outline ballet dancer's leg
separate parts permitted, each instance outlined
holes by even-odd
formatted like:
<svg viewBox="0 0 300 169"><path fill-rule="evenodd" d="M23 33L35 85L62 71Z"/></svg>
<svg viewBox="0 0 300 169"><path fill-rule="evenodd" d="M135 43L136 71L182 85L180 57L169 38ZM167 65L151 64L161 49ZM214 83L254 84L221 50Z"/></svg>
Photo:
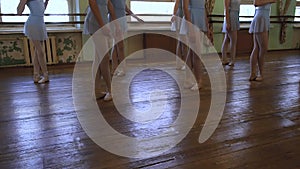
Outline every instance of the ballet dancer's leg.
<svg viewBox="0 0 300 169"><path fill-rule="evenodd" d="M229 48L230 50L230 56L231 60L229 64L230 66L234 66L235 63L236 53L237 37L237 31L229 31L228 34L229 40L230 38L229 42L230 40L230 46L229 44L230 48Z"/></svg>
<svg viewBox="0 0 300 169"><path fill-rule="evenodd" d="M196 79L196 83L194 85L191 89L192 90L196 90L201 89L202 85L201 76L201 61L199 57L193 52L193 71Z"/></svg>
<svg viewBox="0 0 300 169"><path fill-rule="evenodd" d="M35 56L37 59L38 65L40 68L43 74L43 78L38 81L38 83L45 83L49 81L48 72L46 62L44 57L44 53L42 47L42 42L40 41L35 40L31 41L33 42L35 48L35 52L36 56Z"/></svg>
<svg viewBox="0 0 300 169"><path fill-rule="evenodd" d="M34 83L38 83L38 82L41 78L40 65L39 67L38 58L38 54L37 50L34 50L34 54L32 63L33 65L33 71L34 75L33 77Z"/></svg>
<svg viewBox="0 0 300 169"><path fill-rule="evenodd" d="M221 51L222 55L222 64L225 65L229 64L229 63L227 58L228 48L230 41L229 37L227 33L225 33L224 38L222 45Z"/></svg>
<svg viewBox="0 0 300 169"><path fill-rule="evenodd" d="M257 70L258 56L259 49L257 35L259 33L254 33L253 36L253 42L254 44L252 52L250 56L250 76L249 81L251 81L256 80L257 74L256 75Z"/></svg>
<svg viewBox="0 0 300 169"><path fill-rule="evenodd" d="M255 80L261 80L259 81L263 80L263 71L264 61L264 57L267 51L268 47L268 32L266 31L264 32L263 32L257 35L257 37L255 37L259 40L257 40L259 48L258 56L257 61L258 59L258 65L259 75L257 79Z"/></svg>
<svg viewBox="0 0 300 169"><path fill-rule="evenodd" d="M112 100L111 91L111 77L109 63L109 55L106 54L103 59L101 63L100 64L100 75L102 75L107 87L108 92L104 98L105 101L109 101Z"/></svg>

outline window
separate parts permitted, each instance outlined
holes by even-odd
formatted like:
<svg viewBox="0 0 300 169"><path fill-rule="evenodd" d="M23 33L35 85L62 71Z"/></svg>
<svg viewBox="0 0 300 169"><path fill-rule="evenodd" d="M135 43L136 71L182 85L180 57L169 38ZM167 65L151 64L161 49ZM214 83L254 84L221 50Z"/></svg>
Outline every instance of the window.
<svg viewBox="0 0 300 169"><path fill-rule="evenodd" d="M46 9L45 14L66 14L73 10L71 10L72 0L50 0ZM21 0L0 0L0 9L1 13L6 14L15 14L17 13L16 9L18 4ZM28 17L26 16L2 16L2 22L24 22L26 21ZM45 16L45 22L66 22L70 20L69 16ZM24 11L24 14L28 14L29 10L27 6L26 7Z"/></svg>
<svg viewBox="0 0 300 169"><path fill-rule="evenodd" d="M130 2L130 6L132 11L137 14L142 14L141 18L145 20L146 21L170 21L171 16L173 12L174 2L176 0L131 0ZM247 16L245 17L240 17L240 21L252 21L255 12L255 8L252 0L241 0L240 12L240 16ZM164 15L162 16L153 16L155 15ZM216 1L216 3L221 3L218 1Z"/></svg>
<svg viewBox="0 0 300 169"><path fill-rule="evenodd" d="M240 14L238 15L242 16L238 19L241 19L239 20L243 22L248 21L252 21L253 19L253 17L255 13L255 8L253 4L253 1L251 0L241 0L240 10ZM242 17L245 16L247 17Z"/></svg>
<svg viewBox="0 0 300 169"><path fill-rule="evenodd" d="M155 0L151 1L141 0L131 0L130 3L130 7L134 14L141 14L140 18L144 20L145 21L170 21L171 17L171 16L173 13L174 4L174 0ZM161 15L162 16L157 16L157 15Z"/></svg>
<svg viewBox="0 0 300 169"><path fill-rule="evenodd" d="M295 16L299 16L297 17L295 17L294 21L298 21L299 23L300 19L300 0L296 0L296 7L295 12Z"/></svg>

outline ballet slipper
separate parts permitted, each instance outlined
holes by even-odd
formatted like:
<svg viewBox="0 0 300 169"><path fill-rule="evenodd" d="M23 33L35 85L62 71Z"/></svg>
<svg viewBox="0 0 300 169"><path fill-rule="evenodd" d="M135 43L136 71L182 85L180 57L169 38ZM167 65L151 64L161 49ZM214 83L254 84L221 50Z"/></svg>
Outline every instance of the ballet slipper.
<svg viewBox="0 0 300 169"><path fill-rule="evenodd" d="M223 60L222 63L222 65L228 65L229 63L229 61L225 60Z"/></svg>
<svg viewBox="0 0 300 169"><path fill-rule="evenodd" d="M257 76L255 80L256 81L260 81L258 82L263 81L263 77L261 76Z"/></svg>
<svg viewBox="0 0 300 169"><path fill-rule="evenodd" d="M235 64L234 62L230 62L228 65L233 67Z"/></svg>
<svg viewBox="0 0 300 169"><path fill-rule="evenodd" d="M111 101L112 99L112 94L111 96L110 92L107 92L103 100L106 101Z"/></svg>
<svg viewBox="0 0 300 169"><path fill-rule="evenodd" d="M200 90L201 89L201 85L199 85L196 83L194 83L192 87L189 89L193 91Z"/></svg>
<svg viewBox="0 0 300 169"><path fill-rule="evenodd" d="M116 76L120 77L125 76L125 72L122 70L118 71L118 72Z"/></svg>
<svg viewBox="0 0 300 169"><path fill-rule="evenodd" d="M106 96L107 92L101 92L99 96L96 98L97 100L102 99Z"/></svg>
<svg viewBox="0 0 300 169"><path fill-rule="evenodd" d="M249 81L255 81L257 77L258 76L250 76Z"/></svg>
<svg viewBox="0 0 300 169"><path fill-rule="evenodd" d="M39 80L38 83L40 84L49 82L49 78L48 73L44 73L43 77L41 77L43 78Z"/></svg>
<svg viewBox="0 0 300 169"><path fill-rule="evenodd" d="M34 83L38 83L41 79L40 75L39 74L35 74L33 77L33 79Z"/></svg>

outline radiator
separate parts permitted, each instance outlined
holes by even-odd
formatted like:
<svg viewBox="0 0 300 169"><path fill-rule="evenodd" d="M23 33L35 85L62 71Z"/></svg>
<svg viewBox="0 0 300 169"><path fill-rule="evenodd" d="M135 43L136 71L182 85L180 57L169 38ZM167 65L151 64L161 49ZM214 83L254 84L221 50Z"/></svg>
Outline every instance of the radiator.
<svg viewBox="0 0 300 169"><path fill-rule="evenodd" d="M48 39L44 41L43 45L43 49L44 51L45 57L44 57L47 64L54 64L58 63L58 59L56 51L56 41L55 36L49 36L49 38ZM26 64L27 65L29 66L33 64L32 63L34 55L34 46L32 42L26 37L25 36L23 40L24 46L24 53Z"/></svg>

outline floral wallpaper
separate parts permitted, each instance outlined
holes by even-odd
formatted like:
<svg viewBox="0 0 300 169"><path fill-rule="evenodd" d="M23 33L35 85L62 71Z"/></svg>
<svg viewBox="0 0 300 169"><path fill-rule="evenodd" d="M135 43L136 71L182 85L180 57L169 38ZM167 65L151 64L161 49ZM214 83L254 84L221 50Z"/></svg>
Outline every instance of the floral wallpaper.
<svg viewBox="0 0 300 169"><path fill-rule="evenodd" d="M14 38L2 38L4 39L0 39L0 66L7 66L12 65L25 64L25 60L23 52L22 40L18 38L12 39Z"/></svg>
<svg viewBox="0 0 300 169"><path fill-rule="evenodd" d="M22 66L26 65L25 53L24 46L24 40L23 42L24 35L22 34L13 34L9 35L0 35L0 67L13 66ZM48 36L55 36L56 38L55 44L56 48L56 51L54 51L57 55L58 59L58 63L72 63L76 61L77 57L80 52L82 45L82 36L81 32L71 32L69 33L52 33Z"/></svg>
<svg viewBox="0 0 300 169"><path fill-rule="evenodd" d="M57 46L57 54L59 61L59 63L71 63L76 61L77 57L80 52L82 45L82 38L81 34L73 34L75 35L69 34L62 34L58 36L57 36L56 40Z"/></svg>

